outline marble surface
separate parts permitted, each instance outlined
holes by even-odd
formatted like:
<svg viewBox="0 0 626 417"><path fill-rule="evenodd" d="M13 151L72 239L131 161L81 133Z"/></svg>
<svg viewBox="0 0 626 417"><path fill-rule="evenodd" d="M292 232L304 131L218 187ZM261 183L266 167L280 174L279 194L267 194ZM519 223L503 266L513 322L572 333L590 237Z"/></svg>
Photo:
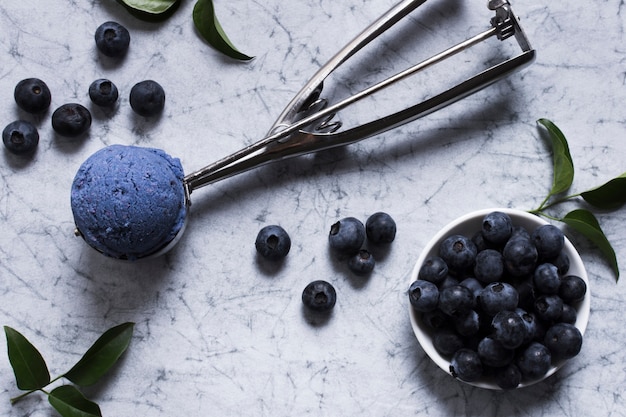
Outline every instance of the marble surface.
<svg viewBox="0 0 626 417"><path fill-rule="evenodd" d="M410 327L406 294L410 271L424 245L444 224L471 210L492 207L534 208L544 199L552 180L550 149L542 139L535 120L545 117L554 121L566 134L577 171L572 191L584 191L624 172L626 79L625 9L623 0L563 1L518 0L513 5L538 55L534 65L450 107L415 122L351 146L262 167L194 192L188 230L172 252L155 259L130 264L104 258L75 237L69 199L70 183L81 162L101 147L115 143L157 147L179 158L189 173L262 137L291 98L322 63L373 20L393 5L395 0L216 1L218 15L233 43L256 59L245 64L226 59L202 42L192 24L193 1L185 1L170 20L158 24L138 21L114 1L57 1L45 7L37 0L11 0L0 3L0 113L3 126L20 117L36 122L42 138L33 158L18 158L3 151L0 157L0 323L18 329L39 348L55 375L68 369L105 329L128 320L136 323L133 340L121 363L102 382L84 391L109 416L305 416L453 416L626 415L626 327L623 322L625 283L616 281L602 256L588 241L566 229L586 263L592 290L591 315L581 354L545 382L513 392L492 392L459 383L435 366L419 346ZM492 15L483 1L430 0L335 78L326 91L331 98L356 91L378 79L486 28ZM364 218L376 211L389 212L399 224L397 238L368 278L353 277L329 252L326 239L330 225L343 216ZM461 71L496 61L503 46L497 42L460 57L454 67L428 73L339 116L348 125L422 98ZM11 406L8 398L19 394L5 352L0 357L0 415L9 416L55 416L42 394ZM87 136L74 141L54 134L49 121L53 108L71 100L91 108L94 122ZM253 240L262 225L280 223L290 234L294 245L285 263L275 266L257 260ZM52 110L35 118L18 110L12 98L15 83L26 77L41 77L53 90ZM133 115L127 97L134 82L154 78L167 90L164 114L155 120ZM92 38L97 25L115 19L130 29L132 40L128 55L120 61L99 57ZM313 279L328 279L337 289L338 301L331 318L323 321L304 312L300 298L303 287ZM117 109L107 112L90 105L86 90L93 79L108 77L122 90ZM597 214L621 262L626 255L626 213L622 210ZM6 340L0 338L0 351L6 352ZM561 214L576 204L555 209Z"/></svg>

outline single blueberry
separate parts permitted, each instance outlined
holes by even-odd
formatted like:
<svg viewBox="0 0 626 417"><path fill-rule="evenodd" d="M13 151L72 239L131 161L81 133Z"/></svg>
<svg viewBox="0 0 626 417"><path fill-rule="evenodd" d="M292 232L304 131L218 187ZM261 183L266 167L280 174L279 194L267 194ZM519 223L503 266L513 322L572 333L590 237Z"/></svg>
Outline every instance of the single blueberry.
<svg viewBox="0 0 626 417"><path fill-rule="evenodd" d="M539 295L536 299L534 305L534 309L538 316L543 320L549 322L553 322L560 319L562 314L563 306L563 300L559 296L555 294L549 295Z"/></svg>
<svg viewBox="0 0 626 417"><path fill-rule="evenodd" d="M450 357L456 352L464 347L465 343L463 338L459 334L452 330L448 328L442 328L437 330L433 334L433 346L438 353L445 357Z"/></svg>
<svg viewBox="0 0 626 417"><path fill-rule="evenodd" d="M561 251L556 257L549 260L548 261L557 267L559 273L562 277L568 273L570 266L570 259L565 251Z"/></svg>
<svg viewBox="0 0 626 417"><path fill-rule="evenodd" d="M451 235L444 239L439 248L439 255L446 263L450 269L456 272L461 272L473 266L477 253L476 245L470 239L465 236L456 234L458 235Z"/></svg>
<svg viewBox="0 0 626 417"><path fill-rule="evenodd" d="M501 368L497 368L495 371L495 379L497 384L501 389L505 390L509 390L514 389L518 387L522 380L522 376L521 372L517 366L513 363Z"/></svg>
<svg viewBox="0 0 626 417"><path fill-rule="evenodd" d="M88 93L90 98L93 103L99 106L106 107L110 107L114 105L118 99L119 94L116 85L111 81L107 79L98 79L93 81L89 87Z"/></svg>
<svg viewBox="0 0 626 417"><path fill-rule="evenodd" d="M14 98L18 106L23 110L30 113L39 113L48 109L51 102L51 93L49 88L45 82L37 78L28 78L20 81L16 86L14 92Z"/></svg>
<svg viewBox="0 0 626 417"><path fill-rule="evenodd" d="M359 275L366 275L372 272L375 266L375 258L369 251L365 249L361 249L354 255L348 259L348 267L354 274Z"/></svg>
<svg viewBox="0 0 626 417"><path fill-rule="evenodd" d="M419 312L429 312L434 310L437 308L439 301L439 290L435 284L429 281L422 280L418 279L411 284L408 291L409 300L414 309Z"/></svg>
<svg viewBox="0 0 626 417"><path fill-rule="evenodd" d="M536 379L545 375L551 367L551 354L548 348L544 345L538 342L533 342L520 352L520 353L516 360L516 364L524 377L528 379Z"/></svg>
<svg viewBox="0 0 626 417"><path fill-rule="evenodd" d="M263 257L270 260L278 260L286 257L290 250L291 246L291 240L289 235L280 225L269 225L262 228L258 233L255 242L255 246L258 253Z"/></svg>
<svg viewBox="0 0 626 417"><path fill-rule="evenodd" d="M510 284L506 282L493 282L488 284L487 284L481 292L478 299L482 310L488 315L493 316L503 310L513 310L518 306L519 298L519 294L515 288Z"/></svg>
<svg viewBox="0 0 626 417"><path fill-rule="evenodd" d="M559 321L564 323L575 324L577 319L577 312L576 308L575 308L569 304L564 303L562 311L561 316L559 319Z"/></svg>
<svg viewBox="0 0 626 417"><path fill-rule="evenodd" d="M561 229L551 224L546 224L536 228L532 234L532 240L536 248L540 259L548 259L556 257L560 253L564 246L564 235Z"/></svg>
<svg viewBox="0 0 626 417"><path fill-rule="evenodd" d="M366 234L369 241L375 244L382 244L391 243L395 239L397 227L395 221L389 214L382 212L377 212L368 217L365 224L366 230Z"/></svg>
<svg viewBox="0 0 626 417"><path fill-rule="evenodd" d="M488 241L498 245L504 244L510 237L512 232L513 224L512 220L508 214L499 211L495 211L484 216L482 223L482 236Z"/></svg>
<svg viewBox="0 0 626 417"><path fill-rule="evenodd" d="M568 275L562 278L560 289L559 287L559 295L564 301L569 303L581 301L584 297L587 290L587 286L585 282L581 277L574 275Z"/></svg>
<svg viewBox="0 0 626 417"><path fill-rule="evenodd" d="M449 270L447 265L441 257L437 256L431 256L426 258L420 267L418 274L418 279L426 280L434 283L438 285L443 282L448 274Z"/></svg>
<svg viewBox="0 0 626 417"><path fill-rule="evenodd" d="M482 283L473 277L468 277L459 282L459 285L463 286L467 288L472 292L474 299L474 308L479 305L478 299L480 294L484 287Z"/></svg>
<svg viewBox="0 0 626 417"><path fill-rule="evenodd" d="M474 268L474 276L480 281L484 283L488 283L502 280L504 269L504 261L501 253L494 249L486 249L477 253Z"/></svg>
<svg viewBox="0 0 626 417"><path fill-rule="evenodd" d="M539 293L548 294L554 294L558 293L561 282L561 278L559 274L558 269L555 265L548 263L542 263L536 267L533 276L533 283L535 288Z"/></svg>
<svg viewBox="0 0 626 417"><path fill-rule="evenodd" d="M438 285L440 290L453 286L461 284L460 283L460 281L455 277L449 274L448 274L443 281L439 284Z"/></svg>
<svg viewBox="0 0 626 417"><path fill-rule="evenodd" d="M121 57L127 52L130 42L130 35L128 30L118 22L108 21L103 23L97 28L94 36L96 45L99 51L103 54L109 57Z"/></svg>
<svg viewBox="0 0 626 417"><path fill-rule="evenodd" d="M133 110L134 111L141 116L148 117L156 116L163 111L165 103L165 93L163 87L157 82L153 80L145 80L137 83L131 88L129 99L130 105Z"/></svg>
<svg viewBox="0 0 626 417"><path fill-rule="evenodd" d="M527 229L525 227L517 225L514 225L512 229L510 240L511 239L520 237L521 238L531 239L531 235Z"/></svg>
<svg viewBox="0 0 626 417"><path fill-rule="evenodd" d="M35 150L39 142L39 135L38 131L34 125L27 121L21 120L17 120L8 124L4 129L2 133L2 139L6 149L12 153L21 155L31 153Z"/></svg>
<svg viewBox="0 0 626 417"><path fill-rule="evenodd" d="M52 127L59 135L70 137L76 137L88 131L92 122L92 116L88 109L80 104L76 103L68 103L62 105L53 112L52 117Z"/></svg>
<svg viewBox="0 0 626 417"><path fill-rule="evenodd" d="M504 247L502 254L504 259L505 270L513 277L521 277L529 274L533 272L536 266L538 258L538 253L536 248L532 241L521 236L517 236L508 240Z"/></svg>
<svg viewBox="0 0 626 417"><path fill-rule="evenodd" d="M305 306L310 309L317 312L326 312L332 310L336 302L336 292L333 285L323 280L317 280L308 284L304 289L302 295L302 301Z"/></svg>
<svg viewBox="0 0 626 417"><path fill-rule="evenodd" d="M579 329L572 324L568 323L556 323L547 330L544 340L544 344L549 350L553 358L557 360L569 359L575 356L580 352L582 345L583 337Z"/></svg>
<svg viewBox="0 0 626 417"><path fill-rule="evenodd" d="M455 316L453 322L456 330L459 335L467 337L475 335L479 332L480 328L480 318L478 313L474 310L469 310L467 313Z"/></svg>
<svg viewBox="0 0 626 417"><path fill-rule="evenodd" d="M471 290L458 284L441 289L439 293L439 308L447 315L456 317L465 315L474 307L474 296Z"/></svg>
<svg viewBox="0 0 626 417"><path fill-rule="evenodd" d="M497 313L493 318L492 322L493 334L493 338L501 343L505 348L514 349L522 345L522 344L526 338L526 326L522 318L513 311L504 310Z"/></svg>
<svg viewBox="0 0 626 417"><path fill-rule="evenodd" d="M477 381L483 374L483 366L477 352L467 348L462 348L455 352L451 360L449 369L453 377L460 379L467 382Z"/></svg>
<svg viewBox="0 0 626 417"><path fill-rule="evenodd" d="M446 327L450 322L450 317L448 316L439 309L434 310L425 312L422 313L422 320L429 328L434 329L440 329Z"/></svg>
<svg viewBox="0 0 626 417"><path fill-rule="evenodd" d="M544 334L540 332L540 325L537 316L532 312L528 312L524 309L520 308L515 308L514 312L519 315L522 319L526 328L526 336L524 339L523 344L527 344L534 340L540 340Z"/></svg>
<svg viewBox="0 0 626 417"><path fill-rule="evenodd" d="M329 234L329 243L332 249L339 254L344 255L352 255L358 252L361 248L364 242L366 234L365 227L361 221L353 217L347 217L338 221L331 226Z"/></svg>
<svg viewBox="0 0 626 417"><path fill-rule="evenodd" d="M489 336L482 338L478 345L477 352L483 364L492 367L502 367L508 365L513 361L515 352L514 349L506 348L498 341Z"/></svg>

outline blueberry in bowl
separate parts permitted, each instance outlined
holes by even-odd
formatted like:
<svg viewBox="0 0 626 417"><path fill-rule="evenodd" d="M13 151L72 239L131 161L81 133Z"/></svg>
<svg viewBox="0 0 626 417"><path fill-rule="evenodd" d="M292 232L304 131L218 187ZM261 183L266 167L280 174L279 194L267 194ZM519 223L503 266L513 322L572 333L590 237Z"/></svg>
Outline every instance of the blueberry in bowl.
<svg viewBox="0 0 626 417"><path fill-rule="evenodd" d="M413 268L407 293L411 326L423 350L441 369L462 382L478 387L495 390L509 390L529 386L550 377L569 360L573 360L584 347L583 337L590 314L590 297L588 277L579 254L561 230L539 217L524 211L504 208L494 208L471 212L451 222L438 232L426 245Z"/></svg>

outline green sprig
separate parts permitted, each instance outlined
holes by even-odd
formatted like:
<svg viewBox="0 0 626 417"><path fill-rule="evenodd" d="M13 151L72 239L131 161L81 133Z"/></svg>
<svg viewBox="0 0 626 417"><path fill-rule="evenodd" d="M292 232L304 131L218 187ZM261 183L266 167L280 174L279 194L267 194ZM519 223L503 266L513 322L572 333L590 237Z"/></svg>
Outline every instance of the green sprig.
<svg viewBox="0 0 626 417"><path fill-rule="evenodd" d="M13 369L18 389L26 392L11 399L11 404L15 404L26 396L38 391L48 396L48 400L52 407L63 417L102 417L99 407L96 403L86 399L76 386L83 387L91 385L98 381L117 361L128 347L133 333L134 323L127 322L109 329L103 333L71 369L55 378L51 379L47 364L41 354L29 340L13 328L4 326L7 343L9 361ZM48 392L45 388L63 377L76 385L61 385Z"/></svg>
<svg viewBox="0 0 626 417"><path fill-rule="evenodd" d="M536 209L528 211L531 213L564 223L584 236L596 245L609 263L615 275L616 283L619 279L619 268L615 252L608 239L603 231L597 218L590 210L583 208L576 209L561 217L549 214L546 210L565 202L583 199L590 207L602 210L614 210L623 206L626 202L626 172L619 176L599 186L583 192L572 194L568 194L574 180L574 166L567 141L561 130L550 120L543 118L537 121L541 128L545 128L553 153L553 179L552 186L547 196Z"/></svg>

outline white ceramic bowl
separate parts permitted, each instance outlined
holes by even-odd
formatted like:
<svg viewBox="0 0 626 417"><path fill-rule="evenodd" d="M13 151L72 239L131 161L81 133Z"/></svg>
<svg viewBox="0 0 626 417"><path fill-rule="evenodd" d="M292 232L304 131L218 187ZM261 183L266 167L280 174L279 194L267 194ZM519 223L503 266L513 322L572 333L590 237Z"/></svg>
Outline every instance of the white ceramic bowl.
<svg viewBox="0 0 626 417"><path fill-rule="evenodd" d="M525 227L531 233L537 227L547 223L544 219L524 211L504 208L490 208L469 213L449 223L430 240L419 257L412 271L410 284L416 280L421 266L427 257L438 254L439 245L446 237L452 234L461 234L471 238L481 228L482 220L489 212L500 211L508 214L513 221L513 225ZM584 299L577 304L577 320L575 325L584 336L590 313L590 295L588 278L582 261L578 253L570 241L566 237L564 249L570 260L570 268L567 275L577 275L583 279L587 285L587 291ZM421 346L427 354L441 369L450 375L450 362L439 354L433 345L430 329L421 319L421 315L409 304L410 318L413 330ZM554 365L543 377L536 380L525 380L517 387L520 388L534 384L552 375L565 363L563 361ZM478 387L497 390L501 389L494 382L486 379L470 382L464 382Z"/></svg>

